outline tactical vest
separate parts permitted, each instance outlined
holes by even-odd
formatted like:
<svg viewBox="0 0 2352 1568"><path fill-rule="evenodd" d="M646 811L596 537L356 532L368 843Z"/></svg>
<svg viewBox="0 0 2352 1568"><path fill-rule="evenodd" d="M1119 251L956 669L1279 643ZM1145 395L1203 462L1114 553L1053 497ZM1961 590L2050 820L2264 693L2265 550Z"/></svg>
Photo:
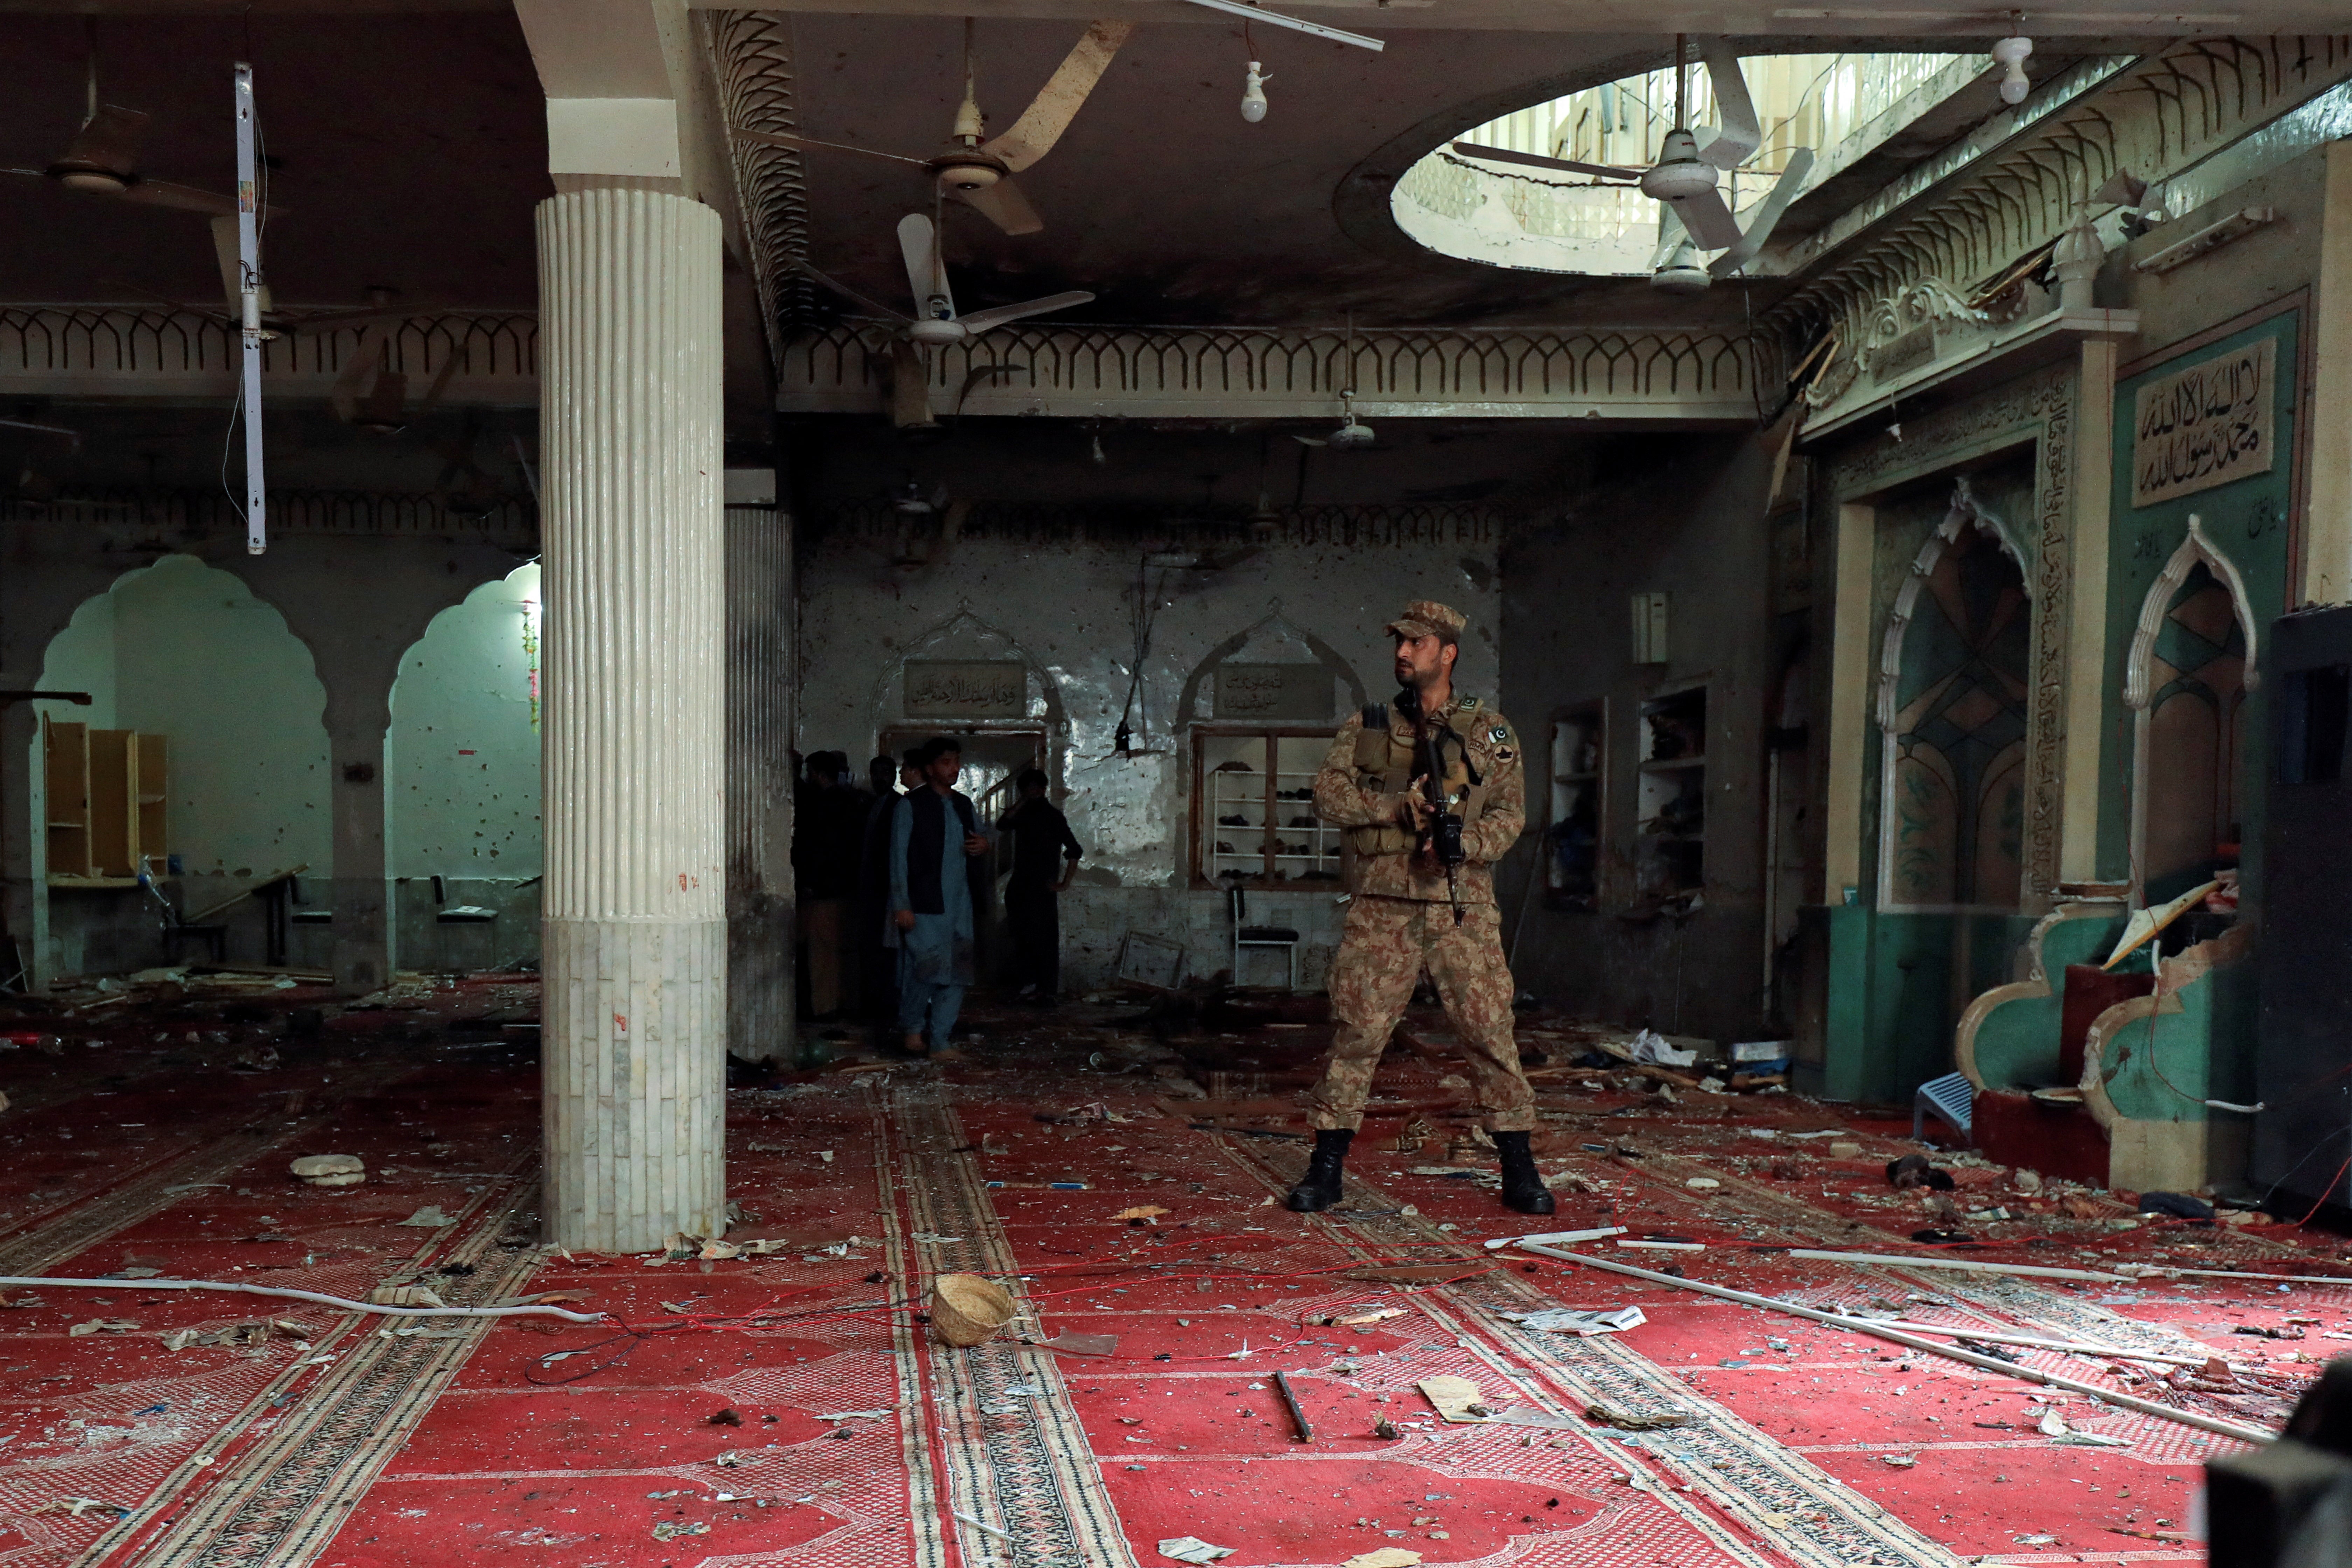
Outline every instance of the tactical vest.
<svg viewBox="0 0 2352 1568"><path fill-rule="evenodd" d="M1388 704L1368 704L1362 711L1363 725L1356 742L1354 763L1359 785L1391 795L1403 794L1422 773L1415 741L1392 733ZM1455 732L1438 738L1445 771L1444 791L1467 828L1477 823L1487 791L1489 773L1481 772L1473 783L1465 737L1481 707L1478 699L1465 697L1444 716ZM1350 848L1360 856L1408 854L1418 847L1418 835L1402 826L1386 824L1350 826L1345 836Z"/></svg>

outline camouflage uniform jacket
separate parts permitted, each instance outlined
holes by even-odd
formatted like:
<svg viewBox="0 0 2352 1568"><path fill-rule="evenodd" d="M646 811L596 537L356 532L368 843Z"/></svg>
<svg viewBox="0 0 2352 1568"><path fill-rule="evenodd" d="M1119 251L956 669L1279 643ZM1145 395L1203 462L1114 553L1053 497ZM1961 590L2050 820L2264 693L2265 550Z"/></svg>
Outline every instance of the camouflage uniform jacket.
<svg viewBox="0 0 2352 1568"><path fill-rule="evenodd" d="M1467 754L1467 770L1451 744L1445 747L1447 793L1465 816L1466 863L1459 868L1451 894L1444 868L1412 852L1413 836L1403 827L1402 796L1421 770L1411 764L1416 738L1412 720L1391 705L1388 710L1390 744L1385 767L1367 765L1378 742L1360 746L1364 719L1352 715L1339 731L1316 781L1314 797L1318 816L1326 823L1345 827L1353 863L1352 891L1368 895L1441 903L1455 896L1465 906L1494 904L1491 868L1520 836L1525 821L1523 766L1518 738L1507 721L1473 697L1458 697L1446 717ZM1478 785L1468 783L1471 769L1477 774Z"/></svg>

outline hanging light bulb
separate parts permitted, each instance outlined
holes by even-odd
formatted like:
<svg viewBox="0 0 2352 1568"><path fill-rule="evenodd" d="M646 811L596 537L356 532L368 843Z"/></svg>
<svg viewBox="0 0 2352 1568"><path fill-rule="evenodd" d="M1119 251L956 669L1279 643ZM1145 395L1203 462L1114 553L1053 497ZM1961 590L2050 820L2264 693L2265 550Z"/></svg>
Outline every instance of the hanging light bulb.
<svg viewBox="0 0 2352 1568"><path fill-rule="evenodd" d="M1268 105L1264 90L1264 83L1272 79L1261 73L1260 62L1254 60L1248 62L1245 74L1244 89L1240 106L1241 116L1249 123L1259 123L1265 116Z"/></svg>
<svg viewBox="0 0 2352 1568"><path fill-rule="evenodd" d="M2024 69L2024 62L2032 54L2033 45L2032 39L2024 37L2011 37L1997 40L1989 50L1992 60L2005 68L2005 75L1998 92L2004 102L2013 105L2021 103L2031 91L2032 84Z"/></svg>

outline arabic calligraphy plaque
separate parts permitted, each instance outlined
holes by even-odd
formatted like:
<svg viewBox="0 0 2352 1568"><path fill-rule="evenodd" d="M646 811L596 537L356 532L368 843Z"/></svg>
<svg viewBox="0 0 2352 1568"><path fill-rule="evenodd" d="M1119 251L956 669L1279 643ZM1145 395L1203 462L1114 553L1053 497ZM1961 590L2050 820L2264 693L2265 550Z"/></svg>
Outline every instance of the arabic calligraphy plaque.
<svg viewBox="0 0 2352 1568"><path fill-rule="evenodd" d="M2275 456L2275 337L2269 336L2142 384L2136 394L2132 505L2144 507L2273 470Z"/></svg>
<svg viewBox="0 0 2352 1568"><path fill-rule="evenodd" d="M1018 661L963 661L908 660L904 668L904 715L910 720L988 720L1016 719L1026 715L1026 668Z"/></svg>
<svg viewBox="0 0 2352 1568"><path fill-rule="evenodd" d="M1218 666L1215 674L1214 713L1218 720L1328 721L1334 713L1334 689L1331 670L1320 664L1270 664L1228 663Z"/></svg>

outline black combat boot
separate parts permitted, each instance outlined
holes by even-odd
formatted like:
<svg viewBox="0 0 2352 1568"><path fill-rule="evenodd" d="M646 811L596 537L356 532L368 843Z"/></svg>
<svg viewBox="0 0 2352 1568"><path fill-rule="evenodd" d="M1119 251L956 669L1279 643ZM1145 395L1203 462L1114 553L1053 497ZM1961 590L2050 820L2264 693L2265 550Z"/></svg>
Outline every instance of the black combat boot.
<svg viewBox="0 0 2352 1568"><path fill-rule="evenodd" d="M1287 1207L1295 1212L1308 1213L1319 1212L1335 1206L1341 1199L1344 1161L1354 1136L1353 1130L1318 1130L1314 1150L1305 1174L1286 1197Z"/></svg>
<svg viewBox="0 0 2352 1568"><path fill-rule="evenodd" d="M1502 1178L1501 1197L1507 1207L1529 1215L1549 1215L1555 1211L1555 1201L1535 1165L1530 1147L1529 1131L1497 1131L1490 1133L1498 1152Z"/></svg>

